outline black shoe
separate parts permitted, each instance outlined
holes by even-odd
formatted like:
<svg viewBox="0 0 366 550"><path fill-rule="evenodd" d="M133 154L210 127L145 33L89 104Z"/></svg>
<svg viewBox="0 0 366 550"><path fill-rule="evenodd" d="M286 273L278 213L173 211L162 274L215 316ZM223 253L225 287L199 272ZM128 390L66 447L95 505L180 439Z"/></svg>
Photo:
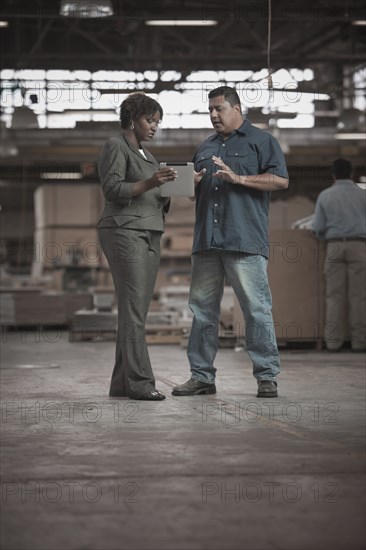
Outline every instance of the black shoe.
<svg viewBox="0 0 366 550"><path fill-rule="evenodd" d="M166 399L166 396L159 391L157 390L153 390L145 394L138 398L136 399L140 400L159 401Z"/></svg>
<svg viewBox="0 0 366 550"><path fill-rule="evenodd" d="M179 396L190 396L204 394L216 394L216 388L215 384L207 384L195 379L190 379L185 383L181 385L176 386L173 388L172 395Z"/></svg>
<svg viewBox="0 0 366 550"><path fill-rule="evenodd" d="M270 380L260 380L262 381L258 381L258 390L257 397L266 398L278 397L277 386L277 382Z"/></svg>
<svg viewBox="0 0 366 550"><path fill-rule="evenodd" d="M153 390L146 393L140 397L135 398L141 401L163 401L164 398L165 400L165 395L159 391L157 390Z"/></svg>

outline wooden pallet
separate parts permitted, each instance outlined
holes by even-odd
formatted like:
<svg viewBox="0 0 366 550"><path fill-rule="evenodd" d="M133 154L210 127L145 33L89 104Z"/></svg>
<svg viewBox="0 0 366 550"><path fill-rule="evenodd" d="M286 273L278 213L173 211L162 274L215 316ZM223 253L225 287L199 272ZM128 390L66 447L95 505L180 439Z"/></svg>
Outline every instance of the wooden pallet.
<svg viewBox="0 0 366 550"><path fill-rule="evenodd" d="M182 336L181 332L177 333L173 331L171 332L152 334L146 334L146 341L148 345L164 345L168 344L173 345L179 345L181 341Z"/></svg>
<svg viewBox="0 0 366 550"><path fill-rule="evenodd" d="M168 324L166 325L154 325L152 324L146 325L146 340L149 345L175 344L179 345L182 339L188 331L190 326L190 322L189 324L177 325Z"/></svg>
<svg viewBox="0 0 366 550"><path fill-rule="evenodd" d="M168 325L148 324L146 327L146 341L148 345L180 344L182 339L188 331L188 327L185 325ZM90 330L75 330L75 327L71 326L69 334L69 342L86 341L90 341L94 342L103 341L116 341L117 337L117 330L112 330L109 328L104 329L100 326L97 330L93 328Z"/></svg>

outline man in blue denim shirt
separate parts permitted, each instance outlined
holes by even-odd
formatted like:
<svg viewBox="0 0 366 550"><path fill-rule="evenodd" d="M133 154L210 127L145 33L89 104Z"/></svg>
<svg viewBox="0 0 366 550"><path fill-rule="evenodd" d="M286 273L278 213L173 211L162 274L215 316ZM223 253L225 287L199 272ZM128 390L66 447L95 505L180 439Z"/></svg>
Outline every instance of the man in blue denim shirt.
<svg viewBox="0 0 366 550"><path fill-rule="evenodd" d="M196 173L196 216L192 260L192 272L189 304L194 316L188 347L188 354L191 370L191 379L184 384L174 387L172 394L178 396L216 393L214 360L217 352L220 309L225 280L231 284L238 299L243 312L246 328L246 348L253 363L253 373L258 383L258 397L277 397L277 377L280 367L271 310L271 296L267 276L267 264L269 252L268 233L268 215L270 191L288 188L288 175L284 157L278 142L269 134L253 126L243 117L239 97L235 89L224 86L209 92L209 112L216 134L207 139L197 150L194 159Z"/></svg>

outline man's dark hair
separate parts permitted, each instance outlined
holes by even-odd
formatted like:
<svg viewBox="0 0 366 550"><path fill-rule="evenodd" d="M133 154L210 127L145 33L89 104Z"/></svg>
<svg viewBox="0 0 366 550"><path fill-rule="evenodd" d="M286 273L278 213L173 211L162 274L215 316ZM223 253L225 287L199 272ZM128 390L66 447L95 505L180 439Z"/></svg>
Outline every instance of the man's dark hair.
<svg viewBox="0 0 366 550"><path fill-rule="evenodd" d="M351 176L352 170L352 166L351 164L348 160L341 158L334 160L332 168L333 174L336 179L349 179Z"/></svg>
<svg viewBox="0 0 366 550"><path fill-rule="evenodd" d="M224 96L225 100L232 106L237 105L241 105L239 96L234 88L232 88L228 86L222 86L217 88L210 91L208 95L209 98L212 98L220 96Z"/></svg>
<svg viewBox="0 0 366 550"><path fill-rule="evenodd" d="M122 103L120 107L120 124L123 129L128 129L130 126L132 121L136 120L143 115L152 116L157 112L159 112L161 120L163 117L163 109L159 103L150 97L141 92L136 92L129 95Z"/></svg>

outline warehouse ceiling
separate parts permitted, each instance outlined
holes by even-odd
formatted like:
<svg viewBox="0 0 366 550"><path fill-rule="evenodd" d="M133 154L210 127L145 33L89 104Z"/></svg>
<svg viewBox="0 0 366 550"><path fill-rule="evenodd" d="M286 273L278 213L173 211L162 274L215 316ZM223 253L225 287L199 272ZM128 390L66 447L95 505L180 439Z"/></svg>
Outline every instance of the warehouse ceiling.
<svg viewBox="0 0 366 550"><path fill-rule="evenodd" d="M199 69L257 69L267 65L269 0L141 0L113 1L114 16L92 19L61 16L59 0L2 0L1 19L9 22L8 28L1 29L2 53L2 66L11 68L80 69L142 70L151 69L163 70L174 69L184 73ZM343 65L365 62L366 40L364 27L352 23L365 19L365 3L361 0L307 0L303 2L275 0L272 5L271 61L274 69L284 66L302 68L326 63L331 71L340 71ZM152 19L216 20L218 25L201 27L149 27L145 22ZM90 0L91 5L99 4Z"/></svg>

